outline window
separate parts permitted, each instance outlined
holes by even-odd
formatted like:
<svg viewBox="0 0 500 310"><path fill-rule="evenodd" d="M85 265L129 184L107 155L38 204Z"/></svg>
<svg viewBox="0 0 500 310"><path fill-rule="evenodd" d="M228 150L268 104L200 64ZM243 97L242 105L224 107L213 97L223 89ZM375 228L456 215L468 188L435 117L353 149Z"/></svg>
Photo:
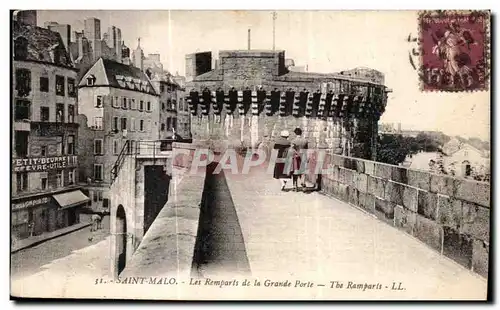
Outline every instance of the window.
<svg viewBox="0 0 500 310"><path fill-rule="evenodd" d="M161 102L161 109L164 110L165 110L165 103L163 102Z"/></svg>
<svg viewBox="0 0 500 310"><path fill-rule="evenodd" d="M130 131L134 131L136 130L136 126L135 119L133 118L131 118L130 125Z"/></svg>
<svg viewBox="0 0 500 310"><path fill-rule="evenodd" d="M43 92L48 92L49 90L49 78L47 77L40 77L40 91Z"/></svg>
<svg viewBox="0 0 500 310"><path fill-rule="evenodd" d="M41 177L41 188L42 190L46 190L47 189L48 181L47 173L42 173L40 177Z"/></svg>
<svg viewBox="0 0 500 310"><path fill-rule="evenodd" d="M160 84L160 92L163 93L164 91L164 84Z"/></svg>
<svg viewBox="0 0 500 310"><path fill-rule="evenodd" d="M167 101L167 110L173 109L172 108L172 101L173 100L169 99Z"/></svg>
<svg viewBox="0 0 500 310"><path fill-rule="evenodd" d="M465 164L465 175L466 177L471 175L472 169L471 170L471 165L469 164Z"/></svg>
<svg viewBox="0 0 500 310"><path fill-rule="evenodd" d="M64 76L62 76L56 75L56 95L59 96L64 96L65 94L65 80Z"/></svg>
<svg viewBox="0 0 500 310"><path fill-rule="evenodd" d="M94 142L94 154L97 155L102 155L103 151L102 146L103 140L101 139L95 139Z"/></svg>
<svg viewBox="0 0 500 310"><path fill-rule="evenodd" d="M103 97L101 96L96 96L96 100L95 105L96 108L102 108L103 106Z"/></svg>
<svg viewBox="0 0 500 310"><path fill-rule="evenodd" d="M113 129L114 131L118 131L118 117L114 117L113 120Z"/></svg>
<svg viewBox="0 0 500 310"><path fill-rule="evenodd" d="M103 201L103 192L101 191L96 192L98 193L98 201Z"/></svg>
<svg viewBox="0 0 500 310"><path fill-rule="evenodd" d="M91 76L87 77L87 86L92 86L94 85L96 80L94 76L93 75L89 75Z"/></svg>
<svg viewBox="0 0 500 310"><path fill-rule="evenodd" d="M126 130L127 128L127 118L121 118L121 130Z"/></svg>
<svg viewBox="0 0 500 310"><path fill-rule="evenodd" d="M103 118L101 117L94 117L93 128L96 130L102 130L103 128Z"/></svg>
<svg viewBox="0 0 500 310"><path fill-rule="evenodd" d="M139 104L139 111L143 111L144 109L144 101L141 100Z"/></svg>
<svg viewBox="0 0 500 310"><path fill-rule="evenodd" d="M177 102L174 98L172 101L172 109L175 110L177 109Z"/></svg>
<svg viewBox="0 0 500 310"><path fill-rule="evenodd" d="M165 129L165 125L163 122L161 125L161 131L164 131Z"/></svg>
<svg viewBox="0 0 500 310"><path fill-rule="evenodd" d="M67 78L68 86L68 96L72 97L76 97L75 79L71 78Z"/></svg>
<svg viewBox="0 0 500 310"><path fill-rule="evenodd" d="M47 156L47 146L41 146L41 156Z"/></svg>
<svg viewBox="0 0 500 310"><path fill-rule="evenodd" d="M119 140L113 140L113 153L114 155L118 155L120 151L119 146Z"/></svg>
<svg viewBox="0 0 500 310"><path fill-rule="evenodd" d="M28 190L28 173L26 172L18 172L16 175L17 192L22 192Z"/></svg>
<svg viewBox="0 0 500 310"><path fill-rule="evenodd" d="M29 95L31 91L31 71L27 69L17 69L16 72L15 76L16 80L16 86L17 96L21 97L25 97Z"/></svg>
<svg viewBox="0 0 500 310"><path fill-rule="evenodd" d="M468 155L468 151L466 150L464 150L464 156L467 157Z"/></svg>
<svg viewBox="0 0 500 310"><path fill-rule="evenodd" d="M98 201L98 196L97 191L93 191L92 193L93 201L96 202Z"/></svg>
<svg viewBox="0 0 500 310"><path fill-rule="evenodd" d="M27 38L21 36L17 38L14 42L14 54L15 60L24 60L27 58L28 54L28 39L25 39Z"/></svg>
<svg viewBox="0 0 500 310"><path fill-rule="evenodd" d="M72 104L68 105L68 123L74 123L74 117L75 113L74 109L74 105L70 105Z"/></svg>
<svg viewBox="0 0 500 310"><path fill-rule="evenodd" d="M103 177L103 165L101 164L94 164L94 179L98 181L102 181Z"/></svg>
<svg viewBox="0 0 500 310"><path fill-rule="evenodd" d="M63 153L63 145L62 141L60 142L58 142L57 145L57 155L62 155Z"/></svg>
<svg viewBox="0 0 500 310"><path fill-rule="evenodd" d="M64 123L64 104L60 103L59 102L56 106L56 122L60 123Z"/></svg>
<svg viewBox="0 0 500 310"><path fill-rule="evenodd" d="M112 107L119 107L119 97L116 97L110 96L111 103Z"/></svg>
<svg viewBox="0 0 500 310"><path fill-rule="evenodd" d="M50 111L49 107L41 107L40 110L40 118L41 122L49 122L50 115Z"/></svg>
<svg viewBox="0 0 500 310"><path fill-rule="evenodd" d="M75 138L74 135L69 135L67 139L67 154L70 155L74 155L75 150L74 139Z"/></svg>
<svg viewBox="0 0 500 310"><path fill-rule="evenodd" d="M147 104L147 109L145 110L150 111L151 111L151 102L148 101Z"/></svg>
<svg viewBox="0 0 500 310"><path fill-rule="evenodd" d="M175 118L172 118L172 127L175 131L177 128L177 118L173 117Z"/></svg>
<svg viewBox="0 0 500 310"><path fill-rule="evenodd" d="M56 187L62 187L64 186L63 179L63 171L61 170L56 173L56 178L57 180Z"/></svg>
<svg viewBox="0 0 500 310"><path fill-rule="evenodd" d="M167 122L166 124L167 130L170 130L172 127L172 118L170 117L167 118Z"/></svg>
<svg viewBox="0 0 500 310"><path fill-rule="evenodd" d="M31 106L30 101L24 100L16 100L15 113L15 120L18 121L25 120L29 120L30 118L30 108Z"/></svg>
<svg viewBox="0 0 500 310"><path fill-rule="evenodd" d="M140 120L140 124L139 129L140 131L144 131L144 120Z"/></svg>
<svg viewBox="0 0 500 310"><path fill-rule="evenodd" d="M19 157L26 157L28 154L28 142L29 132L25 131L15 131L15 137L14 135L15 142L15 146L16 156Z"/></svg>
<svg viewBox="0 0 500 310"><path fill-rule="evenodd" d="M132 110L136 110L137 106L136 108L136 104L135 99L131 99L130 108Z"/></svg>
<svg viewBox="0 0 500 310"><path fill-rule="evenodd" d="M123 109L127 109L127 98L123 97L122 100L122 107Z"/></svg>
<svg viewBox="0 0 500 310"><path fill-rule="evenodd" d="M75 182L75 175L76 169L75 169L68 171L68 183L69 181L68 185L73 185Z"/></svg>

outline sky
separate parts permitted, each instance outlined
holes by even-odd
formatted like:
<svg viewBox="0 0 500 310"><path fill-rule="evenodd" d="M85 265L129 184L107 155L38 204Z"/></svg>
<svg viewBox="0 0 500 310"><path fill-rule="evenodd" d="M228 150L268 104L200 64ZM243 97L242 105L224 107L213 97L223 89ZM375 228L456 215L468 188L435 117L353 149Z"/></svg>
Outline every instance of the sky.
<svg viewBox="0 0 500 310"><path fill-rule="evenodd" d="M490 128L490 91L449 93L443 92L422 92L419 87L417 73L409 63L408 53L414 46L407 42L408 35L418 36L417 11L277 11L275 49L286 51L286 58L294 59L296 66L308 66L309 72L336 72L361 66L375 69L384 73L386 86L393 90L389 95L386 111L380 122L401 123L403 129L424 130L438 130L450 135L459 135L465 137L477 137L489 142ZM60 11L38 11L38 23L41 27L46 20L70 24L73 30L82 31L84 18L93 17L101 19L101 33L106 32L108 26L113 25L121 29L123 39L129 48L136 49L138 37L145 54L160 53L162 62L169 71L183 75L185 66L185 55L199 51L214 51L236 49L247 49L247 31L251 28L251 49L273 49L272 11L69 11Z"/></svg>

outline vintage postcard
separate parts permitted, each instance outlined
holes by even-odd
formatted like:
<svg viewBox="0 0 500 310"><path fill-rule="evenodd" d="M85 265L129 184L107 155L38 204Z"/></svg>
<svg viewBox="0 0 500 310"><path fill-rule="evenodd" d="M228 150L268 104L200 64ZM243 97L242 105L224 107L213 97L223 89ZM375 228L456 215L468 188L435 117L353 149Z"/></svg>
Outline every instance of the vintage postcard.
<svg viewBox="0 0 500 310"><path fill-rule="evenodd" d="M115 10L83 11L17 10L11 12L11 288L11 298L45 298L197 300L487 300L490 263L490 74L490 11L249 11Z"/></svg>

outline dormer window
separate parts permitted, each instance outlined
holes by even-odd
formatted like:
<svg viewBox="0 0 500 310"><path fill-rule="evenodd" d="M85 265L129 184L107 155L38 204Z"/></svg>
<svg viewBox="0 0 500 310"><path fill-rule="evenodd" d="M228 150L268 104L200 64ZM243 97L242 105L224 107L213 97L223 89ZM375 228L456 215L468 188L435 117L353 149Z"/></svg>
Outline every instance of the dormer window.
<svg viewBox="0 0 500 310"><path fill-rule="evenodd" d="M87 80L87 86L94 86L95 84L96 79L95 76L91 75L89 76L88 76L86 80Z"/></svg>

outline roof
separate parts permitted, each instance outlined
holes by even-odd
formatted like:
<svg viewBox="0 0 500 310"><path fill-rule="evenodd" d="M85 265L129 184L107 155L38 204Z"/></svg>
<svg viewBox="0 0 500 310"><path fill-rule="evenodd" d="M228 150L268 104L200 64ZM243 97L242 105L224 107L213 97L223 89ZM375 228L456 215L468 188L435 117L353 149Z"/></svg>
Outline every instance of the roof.
<svg viewBox="0 0 500 310"><path fill-rule="evenodd" d="M217 69L210 71L197 76L194 79L194 81L218 81L223 79L223 77L222 70L218 69Z"/></svg>
<svg viewBox="0 0 500 310"><path fill-rule="evenodd" d="M55 65L73 68L73 65L69 53L67 52L59 33L54 32L44 28L24 24L17 21L13 21L12 32L12 42L14 47L16 40L24 40L27 45L27 55L20 60L34 61L46 63L51 63Z"/></svg>
<svg viewBox="0 0 500 310"><path fill-rule="evenodd" d="M140 69L133 66L120 63L109 59L105 59L101 57L96 62L85 74L79 83L79 87L98 87L107 86L129 90L142 92L154 95L158 95L146 74ZM93 86L87 86L85 79L92 75L97 78Z"/></svg>

